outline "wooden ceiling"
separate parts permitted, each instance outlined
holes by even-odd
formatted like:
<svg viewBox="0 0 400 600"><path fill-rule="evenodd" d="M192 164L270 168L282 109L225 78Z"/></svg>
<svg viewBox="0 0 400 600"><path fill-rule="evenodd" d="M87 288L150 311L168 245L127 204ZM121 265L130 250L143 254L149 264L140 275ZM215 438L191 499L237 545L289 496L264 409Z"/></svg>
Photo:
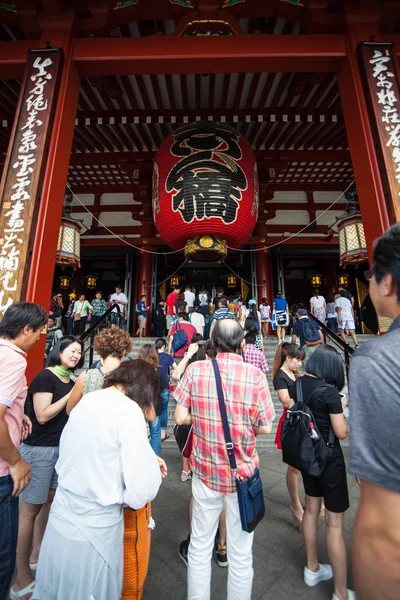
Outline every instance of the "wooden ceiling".
<svg viewBox="0 0 400 600"><path fill-rule="evenodd" d="M279 208L274 199L274 192L306 192L307 201L302 208L315 215L313 192L341 192L353 181L353 174L336 75L332 73L254 73L226 73L138 75L83 77L81 85L69 171L69 182L77 194L96 194L99 212L101 194L131 193L136 200L151 193L151 175L154 156L165 137L181 124L201 120L215 120L225 122L236 128L251 144L257 157L261 187L260 219L271 219ZM298 6L282 0L243 0L223 10L224 0L202 0L200 11L195 0L138 0L125 4L126 8L116 10L117 3L110 0L20 0L14 0L16 13L0 8L0 41L38 40L49 23L69 22L76 37L122 38L185 35L189 17L213 14L223 15L236 34L256 36L300 36L306 33L342 33L345 28L345 12L366 4L368 0L318 0ZM19 79L0 80L0 171L6 153L21 84ZM380 12L379 23L382 33L400 32L400 3L395 0L372 9Z"/></svg>

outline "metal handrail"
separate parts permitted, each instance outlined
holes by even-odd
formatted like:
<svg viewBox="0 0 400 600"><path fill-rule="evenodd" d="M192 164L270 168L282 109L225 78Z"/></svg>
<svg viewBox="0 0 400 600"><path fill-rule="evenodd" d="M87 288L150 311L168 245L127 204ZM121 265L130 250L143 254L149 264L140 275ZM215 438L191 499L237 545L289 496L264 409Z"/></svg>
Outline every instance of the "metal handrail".
<svg viewBox="0 0 400 600"><path fill-rule="evenodd" d="M316 322L323 332L325 344L327 336L334 343L343 351L344 355L344 359L346 370L347 377L349 375L349 371L350 363L351 358L354 353L354 349L349 346L349 344L345 343L340 336L334 333L322 322L317 318L311 312L307 310L308 316Z"/></svg>
<svg viewBox="0 0 400 600"><path fill-rule="evenodd" d="M79 337L81 341L85 343L90 338L90 345L84 349L84 356L89 349L89 366L93 363L93 343L95 335L104 322L113 312L117 312L118 325L121 326L121 320L122 316L120 308L118 304L113 304L81 335Z"/></svg>

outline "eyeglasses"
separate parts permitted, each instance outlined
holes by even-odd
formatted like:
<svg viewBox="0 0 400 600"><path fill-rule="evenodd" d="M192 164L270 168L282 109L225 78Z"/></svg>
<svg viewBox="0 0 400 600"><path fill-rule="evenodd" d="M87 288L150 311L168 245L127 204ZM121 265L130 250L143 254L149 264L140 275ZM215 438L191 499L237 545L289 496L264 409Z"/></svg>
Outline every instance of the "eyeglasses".
<svg viewBox="0 0 400 600"><path fill-rule="evenodd" d="M373 270L368 270L364 272L364 276L367 282L370 282L373 276L374 275Z"/></svg>

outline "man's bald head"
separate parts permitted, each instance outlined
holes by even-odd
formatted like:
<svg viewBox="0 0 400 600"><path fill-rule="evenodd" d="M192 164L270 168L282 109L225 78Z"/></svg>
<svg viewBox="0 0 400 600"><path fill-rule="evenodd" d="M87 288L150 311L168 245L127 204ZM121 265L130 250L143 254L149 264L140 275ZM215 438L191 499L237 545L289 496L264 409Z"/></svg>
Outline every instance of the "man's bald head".
<svg viewBox="0 0 400 600"><path fill-rule="evenodd" d="M238 322L233 319L224 319L219 321L218 321L212 333L212 341L214 346L218 353L222 352L235 353L240 350L244 335L243 329Z"/></svg>

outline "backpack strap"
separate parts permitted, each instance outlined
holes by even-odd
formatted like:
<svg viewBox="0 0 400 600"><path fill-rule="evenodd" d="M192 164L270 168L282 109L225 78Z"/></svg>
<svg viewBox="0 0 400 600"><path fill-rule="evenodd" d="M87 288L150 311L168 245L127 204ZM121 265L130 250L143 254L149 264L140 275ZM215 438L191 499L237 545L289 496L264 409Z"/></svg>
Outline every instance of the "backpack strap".
<svg viewBox="0 0 400 600"><path fill-rule="evenodd" d="M317 396L321 390L326 389L332 388L333 386L326 384L320 386L315 390L311 393L306 402L303 398L302 386L300 382L302 378L300 376L296 381L296 397L297 401L301 401L305 403L308 407L313 398ZM326 444L330 449L334 446L335 438L335 434L331 424L328 437ZM301 394L301 400L298 395L299 389Z"/></svg>

